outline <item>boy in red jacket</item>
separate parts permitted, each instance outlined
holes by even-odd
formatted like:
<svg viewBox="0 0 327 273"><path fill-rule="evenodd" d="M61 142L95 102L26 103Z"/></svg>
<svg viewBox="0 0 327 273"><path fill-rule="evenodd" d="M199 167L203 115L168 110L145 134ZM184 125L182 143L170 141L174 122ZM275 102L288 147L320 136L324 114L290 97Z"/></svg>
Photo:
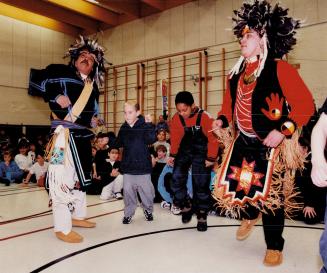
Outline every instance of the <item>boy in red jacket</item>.
<svg viewBox="0 0 327 273"><path fill-rule="evenodd" d="M197 228L198 231L207 231L207 213L211 206L211 199L209 185L211 168L215 161L218 151L218 142L216 138L210 130L213 120L208 113L195 106L193 97L191 93L187 91L181 91L176 95L175 102L177 112L173 117L170 125L171 139L171 153L167 163L172 166L174 165L171 188L174 196L174 205L182 209L182 223L188 223L191 219L194 211L196 212L198 221ZM187 189L186 185L188 174L188 170L192 165L193 191L193 199L192 202L187 194Z"/></svg>

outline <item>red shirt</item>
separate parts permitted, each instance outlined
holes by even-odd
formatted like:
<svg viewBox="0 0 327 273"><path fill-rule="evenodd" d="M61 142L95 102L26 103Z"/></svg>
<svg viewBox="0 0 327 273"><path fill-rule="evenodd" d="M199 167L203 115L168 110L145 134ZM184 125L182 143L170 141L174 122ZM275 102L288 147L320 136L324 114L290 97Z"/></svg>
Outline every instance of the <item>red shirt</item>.
<svg viewBox="0 0 327 273"><path fill-rule="evenodd" d="M259 62L258 60L251 63L247 63L245 70L242 74L238 82L236 101L235 112L239 128L243 131L254 135L254 131L252 125L251 108L252 110L252 94L255 88L257 82L255 79L252 83L246 84L244 82L244 77L252 75L258 67Z"/></svg>
<svg viewBox="0 0 327 273"><path fill-rule="evenodd" d="M277 74L280 86L287 101L290 106L291 110L288 117L296 123L298 127L300 127L307 124L307 123L314 112L314 108L313 99L312 95L302 79L298 73L296 69L286 62L278 59L277 64ZM222 108L218 115L224 115L227 119L231 123L233 114L232 111L232 103L229 86L229 82L227 79L227 89L223 101Z"/></svg>

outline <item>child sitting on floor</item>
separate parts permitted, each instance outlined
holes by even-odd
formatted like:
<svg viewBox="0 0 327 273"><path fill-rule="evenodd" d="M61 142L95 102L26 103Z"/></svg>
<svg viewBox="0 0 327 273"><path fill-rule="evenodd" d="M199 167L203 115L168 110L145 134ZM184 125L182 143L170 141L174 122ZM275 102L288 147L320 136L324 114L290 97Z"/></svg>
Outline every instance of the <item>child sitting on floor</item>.
<svg viewBox="0 0 327 273"><path fill-rule="evenodd" d="M36 151L35 155L36 161L30 169L30 170L27 176L23 181L23 184L27 186L32 176L35 175L38 187L44 187L45 183L45 179L49 164L49 163L45 161L44 156L44 152L42 151Z"/></svg>
<svg viewBox="0 0 327 273"><path fill-rule="evenodd" d="M110 183L104 187L103 188L100 197L100 199L105 200L107 200L113 197L119 200L123 198L121 193L123 186L123 176L120 172L120 161L118 160L119 154L119 149L114 147L110 147L108 151L108 156L110 157L106 159L106 173L103 177L107 183Z"/></svg>
<svg viewBox="0 0 327 273"><path fill-rule="evenodd" d="M0 163L0 182L6 184L4 185L9 186L11 182L21 183L22 175L23 177L23 172L12 158L11 154L9 151L5 151L3 155L4 161Z"/></svg>

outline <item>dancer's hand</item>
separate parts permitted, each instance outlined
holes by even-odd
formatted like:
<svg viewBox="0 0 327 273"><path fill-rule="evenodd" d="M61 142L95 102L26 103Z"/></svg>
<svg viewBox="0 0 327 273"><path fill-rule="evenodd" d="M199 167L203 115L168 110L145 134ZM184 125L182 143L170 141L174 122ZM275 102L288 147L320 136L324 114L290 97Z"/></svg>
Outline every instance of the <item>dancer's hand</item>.
<svg viewBox="0 0 327 273"><path fill-rule="evenodd" d="M205 161L205 165L206 167L210 167L214 165L214 162L213 162L206 160Z"/></svg>
<svg viewBox="0 0 327 273"><path fill-rule="evenodd" d="M274 148L278 146L283 140L285 137L285 135L284 135L275 129L271 131L265 139L264 138L263 145L264 145L268 147Z"/></svg>
<svg viewBox="0 0 327 273"><path fill-rule="evenodd" d="M56 99L56 103L60 105L62 109L63 108L67 108L70 104L71 105L70 99L67 96L61 95Z"/></svg>
<svg viewBox="0 0 327 273"><path fill-rule="evenodd" d="M214 120L212 124L212 129L211 131L217 135L219 131L222 127L223 123L222 120L218 119L219 120Z"/></svg>

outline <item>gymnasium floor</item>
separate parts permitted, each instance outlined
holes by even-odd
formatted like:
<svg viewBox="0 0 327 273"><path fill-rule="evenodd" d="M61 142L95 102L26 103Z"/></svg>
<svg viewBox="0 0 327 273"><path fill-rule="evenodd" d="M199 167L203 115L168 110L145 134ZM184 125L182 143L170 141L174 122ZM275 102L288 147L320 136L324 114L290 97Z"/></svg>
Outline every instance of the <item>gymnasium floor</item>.
<svg viewBox="0 0 327 273"><path fill-rule="evenodd" d="M208 217L209 228L207 232L197 232L195 216L188 225L182 224L179 216L173 215L156 204L154 214L155 218L154 222L145 222L142 210L138 208L131 224L127 225L120 224L123 214L123 200L102 201L96 196L88 196L88 217L97 223L97 227L93 229L74 228L85 238L82 244L69 244L59 241L54 235L52 228L52 218L51 211L48 207L48 198L45 190L32 185L27 188L23 188L18 185L7 187L0 184L0 273L44 272L69 273L99 272L154 273L266 273L271 272L294 273L318 273L321 265L318 249L319 238L323 229L323 225L308 226L299 222L287 221L284 232L285 244L283 265L272 268L263 266L262 262L265 249L262 227L256 227L251 235L247 240L240 242L235 239L235 234L239 221L213 216Z"/></svg>

